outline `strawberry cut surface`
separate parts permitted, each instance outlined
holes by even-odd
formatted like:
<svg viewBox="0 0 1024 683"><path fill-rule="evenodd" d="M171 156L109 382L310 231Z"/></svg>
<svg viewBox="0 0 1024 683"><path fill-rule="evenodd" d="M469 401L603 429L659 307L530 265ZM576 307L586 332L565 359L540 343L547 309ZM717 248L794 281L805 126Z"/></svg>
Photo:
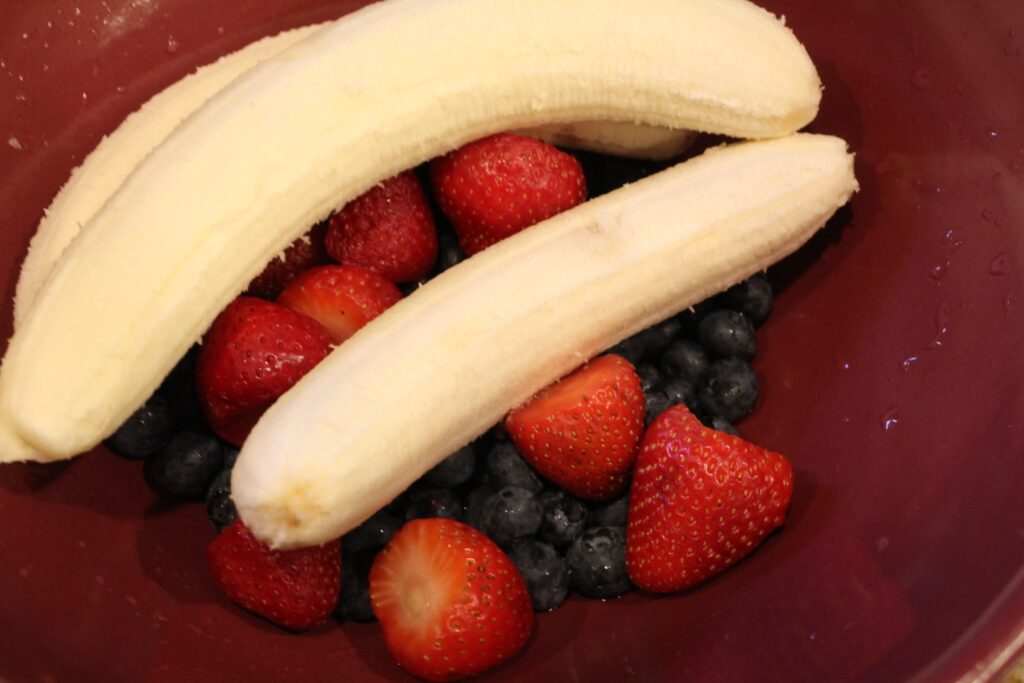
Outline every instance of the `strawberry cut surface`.
<svg viewBox="0 0 1024 683"><path fill-rule="evenodd" d="M451 519L431 518L414 520L403 526L376 559L370 573L370 590L373 609L382 627L388 648L400 666L416 676L435 681L453 680L482 672L506 660L522 648L531 633L534 619L533 608L524 580L508 556L487 536L467 525Z"/></svg>
<svg viewBox="0 0 1024 683"><path fill-rule="evenodd" d="M684 405L675 405L654 419L643 439L633 474L628 516L626 560L630 577L637 586L650 592L668 592L688 588L724 571L756 548L769 533L783 524L793 491L793 471L787 458L734 436L706 428Z"/></svg>
<svg viewBox="0 0 1024 683"><path fill-rule="evenodd" d="M537 471L574 495L595 500L611 498L625 490L643 429L645 401L639 378L632 364L617 354L607 354L593 360L565 378L543 390L528 402L510 412L505 421L505 427L518 450Z"/></svg>

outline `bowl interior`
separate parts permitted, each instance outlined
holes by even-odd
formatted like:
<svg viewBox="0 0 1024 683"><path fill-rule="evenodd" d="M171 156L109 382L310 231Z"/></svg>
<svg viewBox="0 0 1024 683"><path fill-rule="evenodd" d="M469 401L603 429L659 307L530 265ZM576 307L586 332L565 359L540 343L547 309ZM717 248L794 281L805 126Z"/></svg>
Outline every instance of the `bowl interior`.
<svg viewBox="0 0 1024 683"><path fill-rule="evenodd" d="M755 364L764 387L757 412L742 425L744 436L791 456L797 472L795 499L786 528L728 574L687 594L658 599L632 594L608 604L577 599L541 618L528 651L490 676L494 680L874 681L911 679L952 681L970 673L989 680L1005 667L1024 630L1024 468L1023 391L1024 288L1021 279L1024 208L1024 11L1019 2L927 3L921 0L764 0L804 41L825 83L823 107L811 130L844 136L856 152L861 193L810 244L771 272L780 291ZM205 551L213 535L200 506L173 506L157 500L142 483L138 466L98 450L66 465L0 467L0 677L12 681L405 680L387 655L377 625L333 624L304 635L289 635L229 605L207 577ZM20 262L43 209L82 158L135 107L194 67L277 30L342 15L363 3L343 0L84 1L1 4L0 14L0 338L9 337L11 302Z"/></svg>

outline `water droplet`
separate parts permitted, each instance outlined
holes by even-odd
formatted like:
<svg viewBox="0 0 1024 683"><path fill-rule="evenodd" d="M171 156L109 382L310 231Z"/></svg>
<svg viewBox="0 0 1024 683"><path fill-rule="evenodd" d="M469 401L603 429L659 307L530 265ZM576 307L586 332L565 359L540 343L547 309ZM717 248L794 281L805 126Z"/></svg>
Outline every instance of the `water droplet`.
<svg viewBox="0 0 1024 683"><path fill-rule="evenodd" d="M997 255L995 259L991 263L989 269L989 273L996 276L1005 274L1009 270L1008 258L1007 254L1004 252Z"/></svg>
<svg viewBox="0 0 1024 683"><path fill-rule="evenodd" d="M842 370L850 370L851 368L851 364L847 361L840 361L839 364L839 368Z"/></svg>
<svg viewBox="0 0 1024 683"><path fill-rule="evenodd" d="M981 217L984 221L989 223L994 224L997 220L995 211L989 207L985 207L981 213Z"/></svg>
<svg viewBox="0 0 1024 683"><path fill-rule="evenodd" d="M217 33L222 36L225 35L226 31L224 27L222 26L218 26L217 29Z"/></svg>
<svg viewBox="0 0 1024 683"><path fill-rule="evenodd" d="M122 85L118 85L115 89L118 94L124 94L128 91L126 87Z"/></svg>
<svg viewBox="0 0 1024 683"><path fill-rule="evenodd" d="M927 89L931 83L929 71L926 68L922 67L915 70L911 76L911 83L913 87L919 90Z"/></svg>
<svg viewBox="0 0 1024 683"><path fill-rule="evenodd" d="M996 139L999 135L998 131L991 127L986 127L986 133L990 139Z"/></svg>
<svg viewBox="0 0 1024 683"><path fill-rule="evenodd" d="M898 406L892 406L881 416L880 421L883 431L887 432L893 429L898 425L900 418L898 412Z"/></svg>
<svg viewBox="0 0 1024 683"><path fill-rule="evenodd" d="M900 364L902 371L907 372L911 371L911 366L920 359L919 356L912 354L903 359Z"/></svg>
<svg viewBox="0 0 1024 683"><path fill-rule="evenodd" d="M936 327L936 335L927 345L929 349L937 349L942 348L949 333L950 317L950 308L948 304L944 302L938 305L936 311L934 319Z"/></svg>
<svg viewBox="0 0 1024 683"><path fill-rule="evenodd" d="M888 537L882 536L876 539L875 544L876 552L881 552L885 550L890 544Z"/></svg>
<svg viewBox="0 0 1024 683"><path fill-rule="evenodd" d="M951 264L951 262L947 259L932 266L929 274L932 279L937 281L941 279L946 273Z"/></svg>
<svg viewBox="0 0 1024 683"><path fill-rule="evenodd" d="M12 136L7 141L8 145L12 148L19 151L23 149L22 145L18 138Z"/></svg>
<svg viewBox="0 0 1024 683"><path fill-rule="evenodd" d="M167 39L166 46L166 52L171 55L176 54L180 48L180 44L174 35L169 35Z"/></svg>

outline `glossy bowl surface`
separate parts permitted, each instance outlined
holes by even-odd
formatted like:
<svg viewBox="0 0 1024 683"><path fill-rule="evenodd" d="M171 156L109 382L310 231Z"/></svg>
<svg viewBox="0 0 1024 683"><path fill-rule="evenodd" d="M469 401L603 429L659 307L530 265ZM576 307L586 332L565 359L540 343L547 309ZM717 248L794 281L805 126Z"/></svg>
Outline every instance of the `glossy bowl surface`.
<svg viewBox="0 0 1024 683"><path fill-rule="evenodd" d="M606 604L575 599L542 618L526 653L489 676L495 681L938 681L995 680L1024 644L1024 353L1024 125L1024 5L1017 0L763 0L805 41L826 86L822 111L812 130L843 135L856 151L861 192L828 229L772 273L781 290L756 363L764 389L756 414L741 426L747 437L792 456L797 472L796 494L787 528L730 573L686 595L655 599L634 594ZM138 466L98 451L65 465L0 467L0 679L11 681L364 681L408 679L390 661L376 625L333 625L302 635L289 635L230 606L207 578L205 549L213 534L200 507L159 503L142 483ZM9 0L0 4L0 339L9 337L11 304L19 264L42 211L73 168L130 110L193 68L265 34L343 14L362 3L342 0Z"/></svg>

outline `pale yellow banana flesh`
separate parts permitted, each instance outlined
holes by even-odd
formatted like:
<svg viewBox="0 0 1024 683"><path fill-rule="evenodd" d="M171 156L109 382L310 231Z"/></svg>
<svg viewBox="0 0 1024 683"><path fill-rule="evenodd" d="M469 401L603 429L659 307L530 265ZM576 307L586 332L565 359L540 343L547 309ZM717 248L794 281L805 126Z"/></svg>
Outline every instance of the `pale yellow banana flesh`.
<svg viewBox="0 0 1024 683"><path fill-rule="evenodd" d="M786 138L721 147L560 215L504 241L436 277L351 337L279 400L260 420L244 445L232 478L233 498L244 521L260 537L280 548L322 543L345 533L391 500L436 463L477 436L534 393L614 343L701 300L770 265L803 244L856 189L852 160L842 139L797 134Z"/></svg>
<svg viewBox="0 0 1024 683"><path fill-rule="evenodd" d="M116 428L149 396L176 361L270 258L334 208L395 173L489 133L553 122L614 120L748 137L785 136L814 118L820 96L819 80L804 48L774 16L741 0L634 0L594 4L589 0L511 0L497 4L466 0L391 0L370 6L317 32L249 71L203 105L140 164L67 249L23 319L7 351L0 380L0 425L8 424L40 459L66 458L89 449Z"/></svg>

